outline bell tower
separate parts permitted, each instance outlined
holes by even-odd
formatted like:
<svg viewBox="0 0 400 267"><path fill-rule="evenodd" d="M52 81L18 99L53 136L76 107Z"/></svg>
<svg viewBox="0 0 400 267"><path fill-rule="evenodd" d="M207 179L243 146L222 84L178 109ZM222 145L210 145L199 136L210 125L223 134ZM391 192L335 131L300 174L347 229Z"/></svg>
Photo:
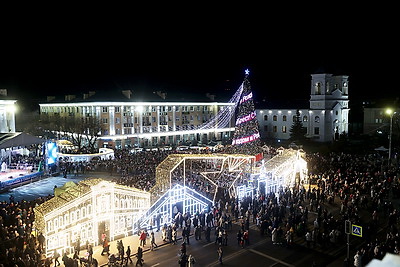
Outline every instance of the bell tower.
<svg viewBox="0 0 400 267"><path fill-rule="evenodd" d="M310 107L309 113L310 121L309 137L321 142L328 142L338 139L340 134L344 133L347 134L348 130L349 101L348 96L348 76L344 75L335 76L331 74L321 73L323 74L311 74L311 84Z"/></svg>

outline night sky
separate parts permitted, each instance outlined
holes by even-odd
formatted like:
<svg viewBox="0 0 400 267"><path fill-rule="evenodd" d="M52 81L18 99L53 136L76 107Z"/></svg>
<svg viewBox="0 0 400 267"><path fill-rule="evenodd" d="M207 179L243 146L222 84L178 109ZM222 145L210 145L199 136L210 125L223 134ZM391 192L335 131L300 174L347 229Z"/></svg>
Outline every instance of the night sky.
<svg viewBox="0 0 400 267"><path fill-rule="evenodd" d="M290 23L282 18L278 20L269 17L273 12L269 11L262 16L248 11L244 13L217 12L198 15L186 13L180 16L153 14L144 20L115 14L111 17L100 15L83 19L88 14L78 14L77 18L65 15L55 14L48 18L39 18L7 28L1 33L0 88L7 88L10 95L15 96L20 102L28 105L48 95L80 94L92 90L116 91L129 89L133 90L158 90L186 92L191 91L214 92L229 89L234 92L243 80L245 69L249 68L251 86L256 98L269 100L289 98L309 98L310 86L310 74L323 71L337 75L349 75L349 91L351 100L380 96L399 96L398 71L399 48L397 38L390 30L395 24L390 18L375 20L370 18L368 14L360 15L356 18L318 19L302 14Z"/></svg>

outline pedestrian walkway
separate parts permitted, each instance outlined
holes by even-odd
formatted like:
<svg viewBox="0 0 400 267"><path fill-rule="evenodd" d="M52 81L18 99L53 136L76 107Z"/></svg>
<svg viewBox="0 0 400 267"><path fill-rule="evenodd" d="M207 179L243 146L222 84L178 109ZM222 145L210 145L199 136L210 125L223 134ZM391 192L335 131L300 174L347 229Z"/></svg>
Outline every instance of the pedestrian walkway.
<svg viewBox="0 0 400 267"><path fill-rule="evenodd" d="M127 247L130 246L131 250L131 258L134 263L136 263L136 259L135 254L136 256L137 249L140 245L139 237L137 234L132 236L128 236L121 239L115 240L109 242L110 248L109 254L118 255L117 245L117 241L122 241L124 248L124 253L126 253ZM107 266L108 262L108 254L101 255L103 248L101 244L97 246L93 247L93 256L98 262L99 266ZM170 243L162 241L162 232L154 230L154 234L156 242L158 247L166 245ZM150 234L146 241L146 245L143 248L143 252L148 252L151 248ZM87 258L87 249L81 249L79 256L81 258ZM61 256L59 259L61 264L60 266L64 267L65 266L61 260ZM54 266L54 259L53 261L51 266ZM69 255L69 257L72 258L72 254ZM179 241L182 238L178 238Z"/></svg>

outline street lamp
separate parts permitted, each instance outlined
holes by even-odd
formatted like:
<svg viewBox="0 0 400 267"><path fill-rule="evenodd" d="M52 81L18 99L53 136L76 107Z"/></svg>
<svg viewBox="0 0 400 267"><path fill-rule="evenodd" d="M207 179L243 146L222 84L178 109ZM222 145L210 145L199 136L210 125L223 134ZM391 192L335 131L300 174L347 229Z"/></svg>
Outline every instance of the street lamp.
<svg viewBox="0 0 400 267"><path fill-rule="evenodd" d="M389 138L389 142L388 159L388 166L390 166L391 157L391 153L392 133L393 117L396 112L391 109L387 109L386 112L390 117L390 123Z"/></svg>

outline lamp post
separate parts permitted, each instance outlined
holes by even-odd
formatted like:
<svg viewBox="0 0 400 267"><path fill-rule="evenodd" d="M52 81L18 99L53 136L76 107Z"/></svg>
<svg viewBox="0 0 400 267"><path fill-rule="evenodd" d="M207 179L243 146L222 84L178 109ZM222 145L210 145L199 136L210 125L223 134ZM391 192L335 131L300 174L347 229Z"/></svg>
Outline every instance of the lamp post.
<svg viewBox="0 0 400 267"><path fill-rule="evenodd" d="M388 168L390 165L391 158L392 136L393 119L394 114L397 114L391 109L387 109L386 112L390 117L390 123L389 138L389 142L388 159Z"/></svg>

